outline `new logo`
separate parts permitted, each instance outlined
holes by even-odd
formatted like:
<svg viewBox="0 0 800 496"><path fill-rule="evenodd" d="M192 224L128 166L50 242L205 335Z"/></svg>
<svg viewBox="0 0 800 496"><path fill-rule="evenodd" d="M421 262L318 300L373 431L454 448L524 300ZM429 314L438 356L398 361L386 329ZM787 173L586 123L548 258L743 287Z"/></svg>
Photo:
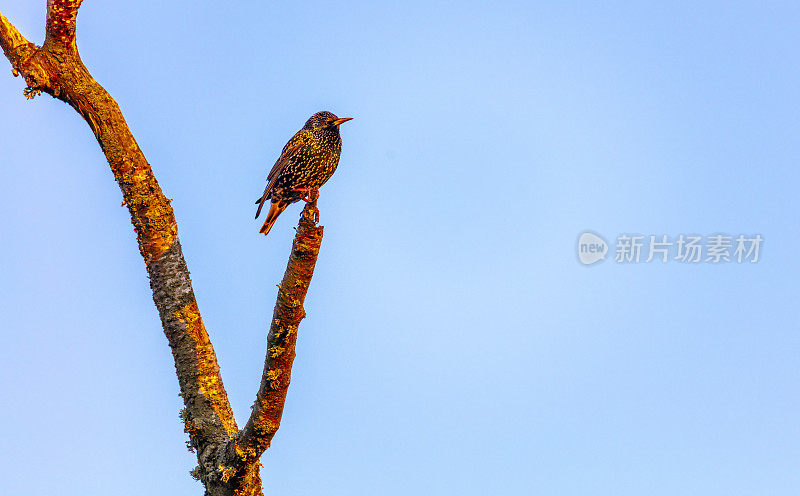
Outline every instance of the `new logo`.
<svg viewBox="0 0 800 496"><path fill-rule="evenodd" d="M605 240L598 235L588 231L580 234L578 241L578 258L581 263L585 265L590 265L595 263L604 259L608 252L608 246Z"/></svg>

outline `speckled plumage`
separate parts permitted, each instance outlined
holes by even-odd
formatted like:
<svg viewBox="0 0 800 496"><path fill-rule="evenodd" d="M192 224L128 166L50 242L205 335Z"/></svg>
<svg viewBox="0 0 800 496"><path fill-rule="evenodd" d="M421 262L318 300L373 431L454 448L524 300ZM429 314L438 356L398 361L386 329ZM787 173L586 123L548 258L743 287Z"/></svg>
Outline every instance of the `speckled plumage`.
<svg viewBox="0 0 800 496"><path fill-rule="evenodd" d="M256 202L259 206L256 213L257 219L266 200L271 200L269 213L260 231L266 235L282 211L290 204L300 200L314 192L330 178L338 166L342 143L338 126L351 118L338 118L330 112L322 111L311 116L302 129L295 134L286 145L267 178L268 183L263 194Z"/></svg>

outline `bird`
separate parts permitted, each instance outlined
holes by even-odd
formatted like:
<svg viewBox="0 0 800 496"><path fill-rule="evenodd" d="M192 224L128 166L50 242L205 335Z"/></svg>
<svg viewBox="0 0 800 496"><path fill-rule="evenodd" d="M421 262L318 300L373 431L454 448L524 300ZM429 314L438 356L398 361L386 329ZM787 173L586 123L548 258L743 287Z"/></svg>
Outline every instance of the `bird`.
<svg viewBox="0 0 800 496"><path fill-rule="evenodd" d="M278 217L289 204L308 198L315 199L319 188L330 178L337 168L341 152L342 141L338 127L353 118L339 118L329 111L320 111L311 116L304 125L286 144L267 177L267 185L261 197L255 201L259 205L254 218L258 218L265 202L270 199L270 206L266 219L259 232L267 236Z"/></svg>

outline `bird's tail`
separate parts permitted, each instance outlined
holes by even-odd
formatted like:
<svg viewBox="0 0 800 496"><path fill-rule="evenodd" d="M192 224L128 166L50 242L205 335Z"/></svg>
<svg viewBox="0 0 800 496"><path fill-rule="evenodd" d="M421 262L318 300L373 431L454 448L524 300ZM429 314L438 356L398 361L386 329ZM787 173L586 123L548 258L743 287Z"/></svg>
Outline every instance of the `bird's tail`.
<svg viewBox="0 0 800 496"><path fill-rule="evenodd" d="M259 232L267 235L271 229L278 217L288 205L288 204L282 201L271 203L270 208L267 214L266 219Z"/></svg>

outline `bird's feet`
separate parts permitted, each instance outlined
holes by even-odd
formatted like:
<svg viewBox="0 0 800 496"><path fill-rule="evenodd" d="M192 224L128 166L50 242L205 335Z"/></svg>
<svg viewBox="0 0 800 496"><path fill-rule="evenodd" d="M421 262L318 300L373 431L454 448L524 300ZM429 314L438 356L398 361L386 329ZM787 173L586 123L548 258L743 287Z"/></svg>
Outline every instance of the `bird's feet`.
<svg viewBox="0 0 800 496"><path fill-rule="evenodd" d="M308 203L315 201L319 198L319 188L298 188L293 191L305 193L301 199Z"/></svg>
<svg viewBox="0 0 800 496"><path fill-rule="evenodd" d="M319 188L298 188L293 191L300 192L306 193L302 199L302 200L308 203L316 202L319 197ZM319 222L319 210L314 204L313 209L314 220L315 224Z"/></svg>

